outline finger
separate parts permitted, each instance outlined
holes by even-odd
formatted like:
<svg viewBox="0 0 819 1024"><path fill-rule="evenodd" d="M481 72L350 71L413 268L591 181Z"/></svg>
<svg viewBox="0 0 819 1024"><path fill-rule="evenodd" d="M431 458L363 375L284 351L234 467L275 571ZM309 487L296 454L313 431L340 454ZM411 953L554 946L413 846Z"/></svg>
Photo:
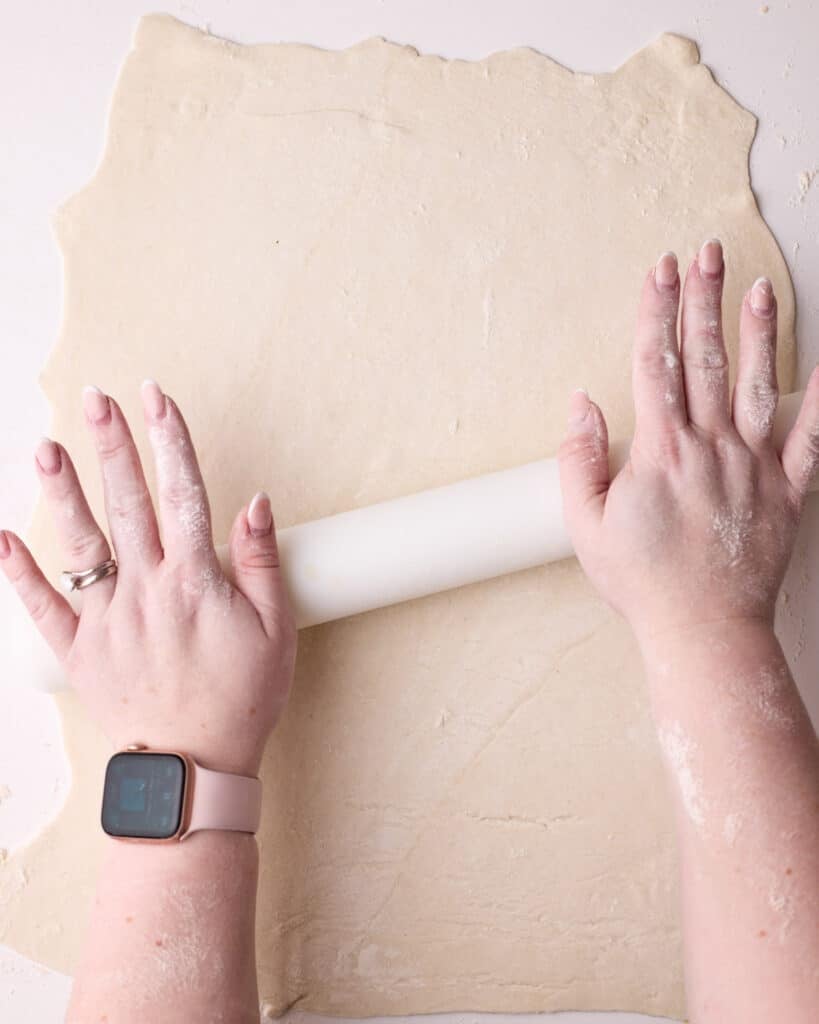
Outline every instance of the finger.
<svg viewBox="0 0 819 1024"><path fill-rule="evenodd" d="M6 577L14 588L43 637L60 660L64 660L72 646L78 623L78 618L65 598L49 583L24 543L14 534L9 531L0 531L0 564Z"/></svg>
<svg viewBox="0 0 819 1024"><path fill-rule="evenodd" d="M558 459L565 518L570 531L574 535L598 523L601 518L610 481L608 459L608 435L604 417L598 406L591 402L584 389L579 389L571 395L567 433L559 452Z"/></svg>
<svg viewBox="0 0 819 1024"><path fill-rule="evenodd" d="M186 561L209 565L217 562L212 538L209 502L192 441L181 413L171 398L165 395L154 381L148 380L142 384L142 399L156 465L159 507L165 556L179 562Z"/></svg>
<svg viewBox="0 0 819 1024"><path fill-rule="evenodd" d="M676 332L677 314L679 302L679 280L676 257L673 253L665 252L647 276L643 289L638 317L633 363L633 386L636 420L635 433L651 441L686 426L687 418Z"/></svg>
<svg viewBox="0 0 819 1024"><path fill-rule="evenodd" d="M60 549L66 561L66 568L72 571L86 571L110 559L111 553L109 543L93 516L78 478L74 465L67 452L62 446L47 438L43 438L35 452L35 462L40 482L56 528ZM115 589L116 576L108 576L83 591L82 598L84 608L91 602L108 603Z"/></svg>
<svg viewBox="0 0 819 1024"><path fill-rule="evenodd" d="M106 509L113 546L115 550L120 572L143 568L147 565L156 565L163 558L155 513L146 482L140 458L124 415L116 402L97 388L90 386L83 391L83 404L87 422L91 430L101 465Z"/></svg>
<svg viewBox="0 0 819 1024"><path fill-rule="evenodd" d="M819 464L819 365L811 373L797 418L785 441L781 458L783 469L794 490L801 501L809 490Z"/></svg>
<svg viewBox="0 0 819 1024"><path fill-rule="evenodd" d="M275 629L290 618L290 606L280 567L279 557L270 499L264 492L259 492L252 500L249 506L241 510L233 524L229 544L230 555L236 586L255 607L266 633L271 636Z"/></svg>
<svg viewBox="0 0 819 1024"><path fill-rule="evenodd" d="M724 275L724 267L721 243L716 239L710 239L703 244L696 260L692 262L687 275L683 292L681 322L681 356L686 407L689 422L710 432L725 430L730 426L728 395L728 360L723 337L721 310Z"/></svg>
<svg viewBox="0 0 819 1024"><path fill-rule="evenodd" d="M771 282L766 278L759 278L743 299L740 320L739 356L733 398L733 417L736 428L749 447L756 448L770 443L778 399L776 367L777 306Z"/></svg>

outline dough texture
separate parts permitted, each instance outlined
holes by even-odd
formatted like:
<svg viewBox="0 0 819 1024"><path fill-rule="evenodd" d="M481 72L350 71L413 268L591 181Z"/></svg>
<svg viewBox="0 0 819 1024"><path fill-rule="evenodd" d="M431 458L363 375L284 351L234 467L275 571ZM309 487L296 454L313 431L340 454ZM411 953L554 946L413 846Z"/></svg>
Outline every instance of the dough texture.
<svg viewBox="0 0 819 1024"><path fill-rule="evenodd" d="M611 74L574 74L530 49L498 53L478 62L440 59L374 38L339 53L298 45L239 47L159 15L143 19L115 90L104 154L94 180L60 209L55 225L65 260L65 314L61 335L42 376L56 435L71 449L97 514L103 515L98 473L79 409L80 386L94 381L122 401L150 467L138 399L139 381L153 375L188 415L212 497L216 540L224 543L234 511L260 486L270 490L281 526L553 454L562 438L569 390L583 384L606 410L613 438L631 433L630 352L637 296L645 269L667 247L690 259L703 238L718 234L726 246L726 339L735 354L740 295L760 272L772 277L779 300L781 335L778 369L783 391L792 386L794 302L784 261L754 202L747 165L756 120L717 86L689 40L665 34ZM672 815L634 643L625 625L596 598L575 562L568 561L302 632L295 693L266 755L258 941L261 994L277 1012L290 1005L340 1016L457 1010L619 1009L677 1016L684 1014ZM101 846L97 809L108 748L69 693L57 696L74 777L66 808L38 839L0 868L0 939L29 956L71 972L85 923ZM62 567L42 507L30 531L34 549L52 575Z"/></svg>

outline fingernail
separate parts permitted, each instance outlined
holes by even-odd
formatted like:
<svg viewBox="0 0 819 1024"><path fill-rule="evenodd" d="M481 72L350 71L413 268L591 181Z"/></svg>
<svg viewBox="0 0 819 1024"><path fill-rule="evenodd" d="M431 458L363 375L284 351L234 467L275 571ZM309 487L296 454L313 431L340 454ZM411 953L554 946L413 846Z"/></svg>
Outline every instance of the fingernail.
<svg viewBox="0 0 819 1024"><path fill-rule="evenodd" d="M98 425L109 421L111 416L110 404L106 395L96 386L90 385L83 388L83 405L86 416L91 423Z"/></svg>
<svg viewBox="0 0 819 1024"><path fill-rule="evenodd" d="M166 398L156 381L152 379L146 379L141 386L141 391L143 403L146 414L150 419L155 420L163 418L166 412L167 407Z"/></svg>
<svg viewBox="0 0 819 1024"><path fill-rule="evenodd" d="M753 313L758 316L765 317L769 316L773 309L773 286L769 279L765 277L759 277L753 284L750 294L750 303Z"/></svg>
<svg viewBox="0 0 819 1024"><path fill-rule="evenodd" d="M251 535L258 537L268 535L272 529L273 521L271 504L269 496L264 492L258 492L251 501L248 510L247 516Z"/></svg>
<svg viewBox="0 0 819 1024"><path fill-rule="evenodd" d="M11 553L11 548L6 531L0 531L0 559L6 559Z"/></svg>
<svg viewBox="0 0 819 1024"><path fill-rule="evenodd" d="M42 472L47 475L54 475L60 471L62 462L60 450L57 444L47 437L43 437L40 442L35 452L35 458Z"/></svg>
<svg viewBox="0 0 819 1024"><path fill-rule="evenodd" d="M678 265L676 256L673 252L667 251L660 256L655 267L655 282L658 288L665 289L671 289L676 285L678 273Z"/></svg>
<svg viewBox="0 0 819 1024"><path fill-rule="evenodd" d="M583 388L578 388L572 393L569 403L569 419L568 421L570 426L578 426L585 420L589 412L590 406L590 402L588 392Z"/></svg>
<svg viewBox="0 0 819 1024"><path fill-rule="evenodd" d="M697 258L698 266L701 274L707 277L718 277L722 271L723 265L723 250L720 240L716 238L712 238L705 241L701 247Z"/></svg>

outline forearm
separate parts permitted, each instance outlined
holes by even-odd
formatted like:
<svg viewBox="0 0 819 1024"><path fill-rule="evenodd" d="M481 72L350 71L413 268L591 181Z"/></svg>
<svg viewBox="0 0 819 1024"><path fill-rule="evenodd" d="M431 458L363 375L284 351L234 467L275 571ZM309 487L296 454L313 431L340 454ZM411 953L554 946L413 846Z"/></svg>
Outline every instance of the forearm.
<svg viewBox="0 0 819 1024"><path fill-rule="evenodd" d="M674 638L660 637L642 644L660 742L674 782L679 824L686 973L689 1010L693 1024L781 1021L785 1024L809 1024L819 1004L819 742L794 684L781 649L771 629L762 623L733 622L701 627Z"/></svg>
<svg viewBox="0 0 819 1024"><path fill-rule="evenodd" d="M76 977L67 1022L105 1021L112 1024L161 1020L167 1024L184 1024L195 1019L259 1024L254 939L258 852L254 836L224 832L202 832L180 843L146 845L111 840L98 884L89 935Z"/></svg>

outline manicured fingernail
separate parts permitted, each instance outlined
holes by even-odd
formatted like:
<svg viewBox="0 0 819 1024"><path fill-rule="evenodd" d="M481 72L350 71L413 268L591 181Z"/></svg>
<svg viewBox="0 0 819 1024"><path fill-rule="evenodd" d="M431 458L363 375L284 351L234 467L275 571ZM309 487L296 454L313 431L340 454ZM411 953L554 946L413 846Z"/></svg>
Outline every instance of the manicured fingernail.
<svg viewBox="0 0 819 1024"><path fill-rule="evenodd" d="M671 289L676 285L678 273L678 265L676 256L673 252L667 251L660 256L655 267L655 282L658 288L665 289Z"/></svg>
<svg viewBox="0 0 819 1024"><path fill-rule="evenodd" d="M273 521L271 504L269 496L264 492L258 492L251 501L247 513L248 522L251 534L256 537L268 535L272 528Z"/></svg>
<svg viewBox="0 0 819 1024"><path fill-rule="evenodd" d="M716 238L711 238L703 243L699 251L697 259L699 269L701 274L707 277L718 277L722 271L723 265L723 252L720 240Z"/></svg>
<svg viewBox="0 0 819 1024"><path fill-rule="evenodd" d="M10 556L11 548L6 531L0 531L0 559L4 559Z"/></svg>
<svg viewBox="0 0 819 1024"><path fill-rule="evenodd" d="M750 294L750 304L754 314L761 317L769 317L773 309L773 286L769 279L765 277L760 277L753 284Z"/></svg>
<svg viewBox="0 0 819 1024"><path fill-rule="evenodd" d="M156 420L163 418L167 409L166 397L157 383L151 379L146 379L141 386L141 391L144 409L149 419Z"/></svg>
<svg viewBox="0 0 819 1024"><path fill-rule="evenodd" d="M108 422L111 417L110 403L106 395L96 386L90 385L83 388L83 405L86 416L92 424L99 425Z"/></svg>
<svg viewBox="0 0 819 1024"><path fill-rule="evenodd" d="M590 407L590 402L588 392L583 388L578 388L572 393L569 403L569 419L568 421L570 426L577 426L583 423L589 413Z"/></svg>
<svg viewBox="0 0 819 1024"><path fill-rule="evenodd" d="M57 444L47 437L43 437L40 442L35 452L35 458L42 472L47 475L55 475L61 468L62 462L60 450Z"/></svg>

